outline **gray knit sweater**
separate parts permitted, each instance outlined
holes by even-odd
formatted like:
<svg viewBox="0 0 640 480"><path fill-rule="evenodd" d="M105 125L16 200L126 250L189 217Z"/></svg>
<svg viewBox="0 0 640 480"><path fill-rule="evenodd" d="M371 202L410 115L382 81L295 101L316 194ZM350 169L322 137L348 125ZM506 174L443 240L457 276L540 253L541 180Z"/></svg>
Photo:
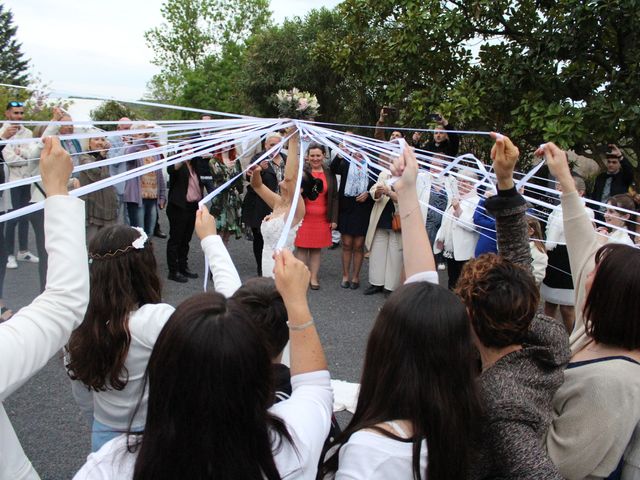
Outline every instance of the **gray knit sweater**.
<svg viewBox="0 0 640 480"><path fill-rule="evenodd" d="M485 411L478 460L472 465L470 477L475 479L492 478L517 479L558 479L562 478L546 453L544 446L544 439L552 417L552 398L562 382L564 369L570 358L568 336L564 328L558 321L538 314L531 323L530 330L522 349L506 355L480 374L479 385ZM531 259L527 236L526 207L524 199L514 189L500 194L487 200L486 207L496 218L498 248L500 254L517 264L529 267Z"/></svg>

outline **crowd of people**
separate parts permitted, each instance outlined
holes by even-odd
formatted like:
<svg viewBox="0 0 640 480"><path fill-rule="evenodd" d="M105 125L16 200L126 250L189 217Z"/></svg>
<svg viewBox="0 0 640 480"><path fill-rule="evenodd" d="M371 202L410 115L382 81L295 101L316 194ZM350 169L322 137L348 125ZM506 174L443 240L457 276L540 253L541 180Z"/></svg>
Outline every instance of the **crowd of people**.
<svg viewBox="0 0 640 480"><path fill-rule="evenodd" d="M110 176L109 166L72 173L74 163L85 164L111 156L150 150L149 156L112 168L134 168L154 162L157 139L139 133L118 143L100 135L72 148L57 139L53 126L41 140L29 144L28 153L10 142L2 151L7 166L38 156L24 179L39 169L43 181L35 188L45 201L45 208L31 224L41 229L38 254L45 275L42 295L0 325L0 393L4 400L62 348L74 395L92 429L92 452L75 479L335 478L350 479L424 478L640 479L640 327L640 253L629 236L594 228L595 213L584 205L585 184L571 172L566 154L551 142L538 149L562 194L546 225L546 234L513 179L520 152L508 137L496 133L490 155L497 184L479 197L476 172L462 167L455 175L432 175L445 169L436 156L428 171L419 167L413 148L407 146L384 158L373 159L350 143L348 133L332 155L320 144L304 142L296 128L268 135L245 178L232 180L242 172L241 148L221 150L170 165L168 194L158 170L79 198L70 198L69 190ZM389 292L368 336L355 414L341 431L332 415L332 388L324 350L307 302L308 289L320 289L321 250L331 246L336 228L342 234L342 288L358 289L365 248L369 251L370 285L363 293ZM188 267L189 242L195 229L209 264L215 291L194 295L175 307L164 303L153 243L158 209L166 208L169 221L167 256L170 280L184 282L197 276ZM0 404L0 478L37 479ZM618 159L618 170L607 173L601 193L607 225L636 231L628 194L617 191L623 161ZM225 245L249 227L259 276L242 283ZM428 147L443 160L457 152L458 140L453 132L437 131ZM224 201L198 208L205 192L231 181ZM571 278L571 286L554 284L548 272L559 271ZM7 108L7 119L20 120L22 106L13 101ZM12 138L24 128L13 123L0 130L3 139ZM439 263L446 261L450 284L439 286ZM493 243L477 249L482 231L493 232ZM404 136L401 131L391 131L391 143ZM287 157L277 148L287 138ZM298 179L300 151L306 162ZM439 116L440 131L449 123ZM421 148L420 134L411 139ZM198 148L197 140L182 151Z"/></svg>

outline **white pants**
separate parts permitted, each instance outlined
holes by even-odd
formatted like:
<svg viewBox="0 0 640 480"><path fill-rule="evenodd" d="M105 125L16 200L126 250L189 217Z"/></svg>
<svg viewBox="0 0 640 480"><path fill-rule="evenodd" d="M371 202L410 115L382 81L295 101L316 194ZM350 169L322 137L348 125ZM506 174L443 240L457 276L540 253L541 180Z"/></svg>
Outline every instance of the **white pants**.
<svg viewBox="0 0 640 480"><path fill-rule="evenodd" d="M372 242L369 260L369 280L372 285L377 286L384 286L385 289L392 291L396 289L400 282L403 258L402 255L402 246L401 233L393 231L389 229L376 229Z"/></svg>

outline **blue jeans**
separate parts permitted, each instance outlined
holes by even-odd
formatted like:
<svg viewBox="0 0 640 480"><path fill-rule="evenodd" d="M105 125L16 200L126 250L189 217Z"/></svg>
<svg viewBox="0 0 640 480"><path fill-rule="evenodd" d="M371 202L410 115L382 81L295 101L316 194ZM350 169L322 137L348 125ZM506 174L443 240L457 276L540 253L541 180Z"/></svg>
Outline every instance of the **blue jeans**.
<svg viewBox="0 0 640 480"><path fill-rule="evenodd" d="M97 452L104 444L117 437L127 432L123 430L118 430L108 426L94 419L92 429L92 452ZM143 431L143 426L138 428L132 428L133 432Z"/></svg>
<svg viewBox="0 0 640 480"><path fill-rule="evenodd" d="M129 219L129 226L142 227L147 235L151 237L153 234L157 218L157 199L143 199L143 203L140 207L137 203L131 202L127 202L127 208Z"/></svg>

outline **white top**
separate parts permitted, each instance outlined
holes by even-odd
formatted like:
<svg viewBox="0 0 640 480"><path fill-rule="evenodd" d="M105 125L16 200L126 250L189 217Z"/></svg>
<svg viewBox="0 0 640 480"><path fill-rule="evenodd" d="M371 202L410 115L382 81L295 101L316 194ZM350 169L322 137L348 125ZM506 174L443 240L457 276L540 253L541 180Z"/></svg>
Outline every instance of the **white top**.
<svg viewBox="0 0 640 480"><path fill-rule="evenodd" d="M595 479L606 478L615 470L624 454L625 470L640 475L640 391L640 365L624 359L610 359L574 366L565 370L565 380L553 399L553 420L549 428L546 439L547 450L551 459L558 468L563 477L570 479Z"/></svg>
<svg viewBox="0 0 640 480"><path fill-rule="evenodd" d="M531 266L533 275L537 286L540 286L546 274L546 270L548 263L548 258L547 254L539 250L534 242L530 241L529 243L532 260Z"/></svg>
<svg viewBox="0 0 640 480"><path fill-rule="evenodd" d="M276 263L273 259L274 248L279 240L283 230L285 222L285 214L274 216L267 216L261 225L261 232L263 236L264 242L262 257L262 272L264 277L274 277L273 271ZM284 248L294 251L294 244L297 232L301 224L301 221L296 225L292 225L288 233L286 242Z"/></svg>
<svg viewBox="0 0 640 480"><path fill-rule="evenodd" d="M631 246L636 246L629 235L626 230L614 229L607 239L606 243L616 243L623 244Z"/></svg>
<svg viewBox="0 0 640 480"><path fill-rule="evenodd" d="M94 418L101 423L116 430L126 430L129 425L130 417L139 401L144 383L144 374L155 342L160 332L175 309L171 305L163 304L148 304L131 313L129 317L129 328L131 336L131 341L124 365L128 372L128 380L123 390L108 389L100 392L87 392L87 387L79 381L72 381L72 391L77 402L83 412L88 413L92 410ZM148 392L145 392L135 419L132 424L132 428L143 428L146 418Z"/></svg>
<svg viewBox="0 0 640 480"><path fill-rule="evenodd" d="M460 199L461 214L455 218L453 206L448 206L443 216L442 224L436 235L436 244L442 240L445 251L452 251L455 261L466 261L475 256L475 249L479 235L473 222L473 216L480 199L474 190ZM440 253L441 250L434 245L434 253Z"/></svg>
<svg viewBox="0 0 640 480"><path fill-rule="evenodd" d="M339 468L335 475L336 480L359 479L378 479L382 480L395 479L413 479L413 443L398 441L373 431L363 430L353 434L345 445L340 449L339 458ZM427 446L424 439L421 444L420 471L425 473L427 466ZM396 432L400 436L407 437Z"/></svg>
<svg viewBox="0 0 640 480"><path fill-rule="evenodd" d="M93 414L96 420L116 430L126 430L129 425L130 417L139 401L144 382L144 374L154 345L162 329L174 310L173 306L163 303L159 304L148 304L131 313L129 319L129 326L131 341L125 364L128 374L128 382L122 391L110 389L99 392L91 392L79 381L72 381L72 389L74 396L82 411L87 415ZM208 258L216 289L226 297L231 296L240 285L240 279L220 236L212 235L202 239L201 245L205 254ZM146 418L148 392L145 392L132 427L138 429L144 426Z"/></svg>
<svg viewBox="0 0 640 480"><path fill-rule="evenodd" d="M30 305L21 309L9 320L0 325L0 400L4 400L56 355L67 341L72 331L82 320L88 303L89 295L89 278L85 234L85 222L84 201L66 196L52 196L45 201L45 243L49 256L46 289ZM2 405L0 405L0 479L22 480L39 478L23 451Z"/></svg>
<svg viewBox="0 0 640 480"><path fill-rule="evenodd" d="M314 479L317 472L317 466L324 442L329 432L331 420L333 395L331 389L329 372L325 370L298 375L291 377L292 393L290 398L276 404L270 408L270 412L282 418L295 444L297 451L287 441L283 441L281 447L274 456L275 463L280 475L288 480L299 479ZM123 479L132 479L137 453L128 453L126 449L126 436L122 435L107 443L97 452L89 455L86 463L74 477L74 480Z"/></svg>

